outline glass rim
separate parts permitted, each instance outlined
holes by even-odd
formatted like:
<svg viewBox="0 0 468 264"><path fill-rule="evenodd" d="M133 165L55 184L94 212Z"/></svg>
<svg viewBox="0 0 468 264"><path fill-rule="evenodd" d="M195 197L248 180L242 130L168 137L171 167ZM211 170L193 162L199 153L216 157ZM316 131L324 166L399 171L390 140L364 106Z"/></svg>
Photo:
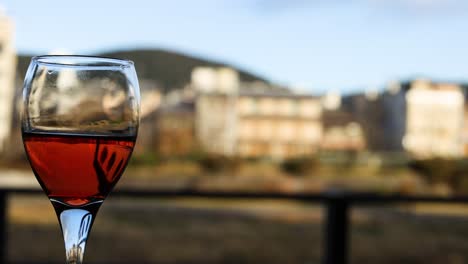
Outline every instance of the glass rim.
<svg viewBox="0 0 468 264"><path fill-rule="evenodd" d="M40 64L54 66L77 67L130 67L134 65L134 62L130 60L110 57L87 55L41 55L37 56L33 56L30 61Z"/></svg>

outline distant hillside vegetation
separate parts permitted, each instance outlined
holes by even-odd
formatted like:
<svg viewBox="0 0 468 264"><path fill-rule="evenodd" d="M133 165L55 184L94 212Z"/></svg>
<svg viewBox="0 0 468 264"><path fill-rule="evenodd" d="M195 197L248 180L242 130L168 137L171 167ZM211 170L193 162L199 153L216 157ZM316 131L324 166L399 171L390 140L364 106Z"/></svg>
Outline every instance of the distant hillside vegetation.
<svg viewBox="0 0 468 264"><path fill-rule="evenodd" d="M161 50L129 50L127 51L118 51L95 54L101 56L129 59L135 62L137 72L140 79L150 79L156 81L163 86L165 90L175 88L179 88L188 83L190 79L192 69L198 66L206 66L215 67L228 65L178 53ZM18 76L23 78L27 69L31 56L25 55L18 55ZM248 72L231 67L239 71L241 81L263 81L267 82L265 79Z"/></svg>

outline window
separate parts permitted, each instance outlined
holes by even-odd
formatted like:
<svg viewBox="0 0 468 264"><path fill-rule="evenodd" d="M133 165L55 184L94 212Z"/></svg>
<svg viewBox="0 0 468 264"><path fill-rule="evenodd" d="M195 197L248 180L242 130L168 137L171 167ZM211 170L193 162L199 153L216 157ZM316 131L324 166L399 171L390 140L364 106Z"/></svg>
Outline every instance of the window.
<svg viewBox="0 0 468 264"><path fill-rule="evenodd" d="M257 100L256 98L248 97L243 97L239 100L238 105L239 113L248 115L251 114L255 114L258 110L257 104L258 106Z"/></svg>

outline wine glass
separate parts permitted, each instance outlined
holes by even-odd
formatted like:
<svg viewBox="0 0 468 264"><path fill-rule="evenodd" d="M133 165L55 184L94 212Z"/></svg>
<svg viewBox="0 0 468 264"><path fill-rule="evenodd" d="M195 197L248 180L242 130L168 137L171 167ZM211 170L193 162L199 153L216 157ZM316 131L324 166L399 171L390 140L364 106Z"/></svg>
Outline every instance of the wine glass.
<svg viewBox="0 0 468 264"><path fill-rule="evenodd" d="M132 153L138 130L140 100L138 82L133 62L119 59L87 56L50 55L33 57L25 77L23 94L22 132L24 146L32 169L39 183L49 198L56 212L64 238L67 263L82 263L85 246L90 230L99 208L122 174Z"/></svg>

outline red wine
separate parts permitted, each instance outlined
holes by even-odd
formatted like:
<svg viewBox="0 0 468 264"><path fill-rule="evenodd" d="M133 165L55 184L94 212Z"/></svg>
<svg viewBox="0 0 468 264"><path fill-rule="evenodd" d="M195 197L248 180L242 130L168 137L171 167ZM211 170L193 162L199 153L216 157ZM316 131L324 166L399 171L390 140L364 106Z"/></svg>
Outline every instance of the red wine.
<svg viewBox="0 0 468 264"><path fill-rule="evenodd" d="M135 142L135 137L119 137L87 135L80 135L44 133L23 133L23 141L33 171L42 187L50 199L58 200L71 206L81 206L97 200L103 200L108 194L119 179L125 168L131 155Z"/></svg>

